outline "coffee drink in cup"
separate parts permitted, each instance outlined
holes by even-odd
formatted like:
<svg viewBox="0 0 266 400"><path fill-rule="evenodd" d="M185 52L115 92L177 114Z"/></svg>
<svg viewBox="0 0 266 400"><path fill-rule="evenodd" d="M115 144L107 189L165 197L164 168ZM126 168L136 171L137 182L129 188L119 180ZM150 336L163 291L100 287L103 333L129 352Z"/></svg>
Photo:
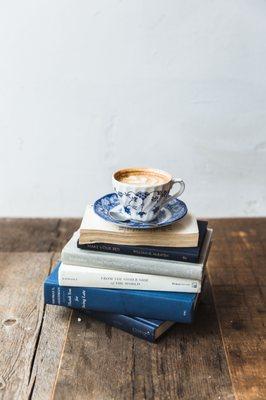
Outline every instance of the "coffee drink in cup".
<svg viewBox="0 0 266 400"><path fill-rule="evenodd" d="M132 168L130 169L126 169L118 171L115 175L115 179L120 182L128 184L146 186L161 185L167 183L169 179L169 177L159 171L150 169L136 168Z"/></svg>
<svg viewBox="0 0 266 400"><path fill-rule="evenodd" d="M127 214L129 219L139 221L146 222L151 221L156 218L161 208L167 204L171 200L180 196L183 192L185 188L185 184L183 180L174 178L168 173L157 169L147 168L125 168L117 171L113 174L112 181L114 189L118 196L119 201L123 208L124 213ZM168 195L173 185L178 183L180 186L178 192L173 195Z"/></svg>

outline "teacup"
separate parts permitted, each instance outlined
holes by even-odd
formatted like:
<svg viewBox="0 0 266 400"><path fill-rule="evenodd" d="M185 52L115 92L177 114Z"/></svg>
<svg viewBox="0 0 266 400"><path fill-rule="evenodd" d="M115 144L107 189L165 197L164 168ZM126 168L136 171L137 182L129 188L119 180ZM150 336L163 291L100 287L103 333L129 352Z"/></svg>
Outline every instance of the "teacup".
<svg viewBox="0 0 266 400"><path fill-rule="evenodd" d="M180 196L185 191L185 184L183 180L174 178L168 173L161 170L149 168L125 168L117 171L113 174L112 179L113 187L117 195L124 212L128 217L128 219L137 221L148 222L154 220L158 215L160 209L168 204L168 202ZM179 189L174 195L168 195L174 184L179 184Z"/></svg>

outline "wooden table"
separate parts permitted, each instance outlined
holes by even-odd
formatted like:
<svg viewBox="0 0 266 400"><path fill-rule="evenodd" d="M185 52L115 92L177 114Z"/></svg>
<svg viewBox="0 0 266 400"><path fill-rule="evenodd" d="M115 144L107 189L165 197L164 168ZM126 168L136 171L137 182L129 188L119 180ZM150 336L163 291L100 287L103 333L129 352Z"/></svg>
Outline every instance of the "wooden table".
<svg viewBox="0 0 266 400"><path fill-rule="evenodd" d="M264 333L265 309L262 296L265 292L265 267L266 219L234 219L210 220L210 226L214 227L215 237L208 264L208 278L202 303L199 307L196 322L191 326L177 324L155 344L149 343L71 310L62 308L43 305L42 284L58 257L60 249L79 224L79 220L69 219L60 220L54 219L1 219L0 227L0 399L94 399L175 399L201 400L266 399L265 380L265 348Z"/></svg>

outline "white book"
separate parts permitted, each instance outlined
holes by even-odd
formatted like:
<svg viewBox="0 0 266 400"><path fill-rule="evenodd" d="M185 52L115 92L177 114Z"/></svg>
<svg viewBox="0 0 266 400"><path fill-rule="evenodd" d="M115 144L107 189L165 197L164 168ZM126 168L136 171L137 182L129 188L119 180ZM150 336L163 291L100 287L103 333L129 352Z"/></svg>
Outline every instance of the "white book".
<svg viewBox="0 0 266 400"><path fill-rule="evenodd" d="M195 247L198 245L199 233L196 217L189 213L182 219L168 226L154 229L141 229L143 230L126 228L106 221L95 214L92 207L88 206L84 214L80 229L80 244L95 243L106 243L117 244L157 246L174 247Z"/></svg>
<svg viewBox="0 0 266 400"><path fill-rule="evenodd" d="M183 278L190 279L201 280L203 272L204 265L206 261L212 235L212 229L208 228L204 240L198 263L192 263L139 256L128 255L86 250L84 250L77 247L77 241L79 237L79 232L75 232L70 240L63 249L61 255L61 259L64 264L76 265L85 267L109 269L135 273L142 273Z"/></svg>
<svg viewBox="0 0 266 400"><path fill-rule="evenodd" d="M107 269L103 269L86 267L61 263L58 274L59 285L62 286L87 287L97 288L120 289L130 289L139 290L160 291L181 292L198 293L201 291L201 281L197 280L193 280L164 276L146 274L132 273Z"/></svg>

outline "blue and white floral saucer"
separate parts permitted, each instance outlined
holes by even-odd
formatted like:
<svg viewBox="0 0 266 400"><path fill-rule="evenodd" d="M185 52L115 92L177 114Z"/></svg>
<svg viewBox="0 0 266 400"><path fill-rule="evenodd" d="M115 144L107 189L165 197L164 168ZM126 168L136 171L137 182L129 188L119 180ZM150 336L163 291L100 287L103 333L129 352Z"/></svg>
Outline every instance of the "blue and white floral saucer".
<svg viewBox="0 0 266 400"><path fill-rule="evenodd" d="M127 217L123 211L116 193L110 193L97 200L94 204L94 212L103 219L107 221L124 227L138 229L145 229L158 228L169 225L182 218L187 214L187 207L185 203L180 200L175 198L169 202L166 206L161 209L157 218L150 222L132 221L134 220L127 219ZM115 214L118 217L114 217Z"/></svg>

